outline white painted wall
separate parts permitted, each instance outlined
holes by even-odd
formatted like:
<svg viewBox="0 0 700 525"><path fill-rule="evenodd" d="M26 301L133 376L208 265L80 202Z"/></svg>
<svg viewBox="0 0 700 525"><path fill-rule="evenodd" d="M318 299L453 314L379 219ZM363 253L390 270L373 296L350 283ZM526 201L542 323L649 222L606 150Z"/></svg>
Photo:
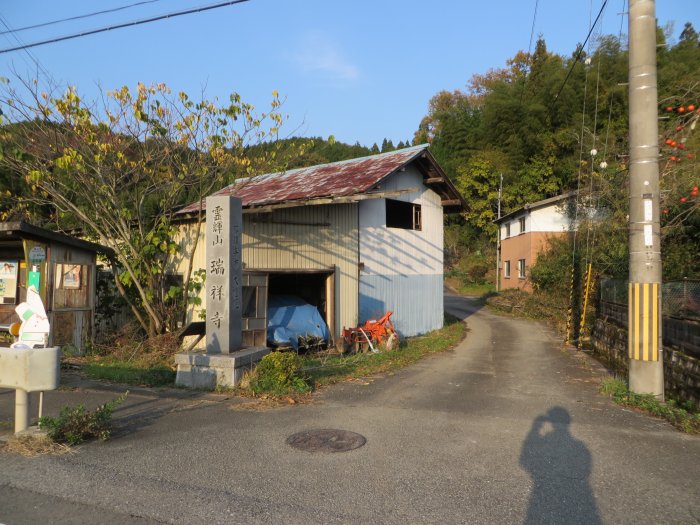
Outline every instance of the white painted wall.
<svg viewBox="0 0 700 525"><path fill-rule="evenodd" d="M571 224L571 220L566 214L566 209L559 203L532 210L525 210L520 213L515 215L508 221L510 224L510 238L520 234L519 219L524 216L525 218L525 232L562 232L569 231ZM508 237L506 234L506 223L501 224L501 238L504 239Z"/></svg>
<svg viewBox="0 0 700 525"><path fill-rule="evenodd" d="M443 323L443 211L440 196L424 186L422 174L416 168L410 168L403 172L397 173L381 184L380 190L389 191L415 188L416 191L399 195L391 198L421 205L422 227L421 231L386 227L386 200L380 199L360 202L359 225L360 262L365 266L360 272L360 322L379 316L391 309L394 313L393 319L399 332L405 336L416 335L441 327Z"/></svg>
<svg viewBox="0 0 700 525"><path fill-rule="evenodd" d="M561 206L554 205L534 210L530 212L529 216L526 220L527 231L542 232L561 232L569 230L571 222L567 216L565 208Z"/></svg>
<svg viewBox="0 0 700 525"><path fill-rule="evenodd" d="M391 191L418 188L418 191L390 197L395 200L416 203L421 205L423 227L421 231L386 227L386 203L384 199L369 200L360 202L359 224L360 230L360 261L365 264L365 274L397 275L417 275L443 273L443 212L440 196L423 185L423 176L415 169L408 170L395 175L382 184L378 191Z"/></svg>

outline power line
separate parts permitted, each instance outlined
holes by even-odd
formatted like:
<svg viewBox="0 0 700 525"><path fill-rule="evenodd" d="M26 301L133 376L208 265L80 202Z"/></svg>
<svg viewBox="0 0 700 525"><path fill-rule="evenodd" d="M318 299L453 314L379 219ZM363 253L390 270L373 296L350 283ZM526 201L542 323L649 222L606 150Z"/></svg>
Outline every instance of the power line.
<svg viewBox="0 0 700 525"><path fill-rule="evenodd" d="M27 49L23 49L29 58L35 65L38 71L40 71L45 75L47 79L51 79L51 76L38 59L38 58L34 56L32 52ZM8 30L0 34L5 35L10 34L18 44L23 45L25 44L22 41L15 33L11 28L5 19L0 14L0 23ZM8 36L4 37L9 40Z"/></svg>
<svg viewBox="0 0 700 525"><path fill-rule="evenodd" d="M230 1L194 8L153 17L96 29L84 32L32 43L26 45L0 50L0 54L6 53L59 42L100 33L109 31L143 24L166 19L205 11L246 2L250 0L230 0Z"/></svg>
<svg viewBox="0 0 700 525"><path fill-rule="evenodd" d="M532 23L531 30L529 45L528 50L528 56L530 55L532 47L532 44L536 22L538 8L538 4L539 0L535 0L535 5Z"/></svg>
<svg viewBox="0 0 700 525"><path fill-rule="evenodd" d="M533 62L533 58L531 54L534 31L536 26L536 22L538 7L539 0L535 0L535 4L530 37L527 56L528 65L531 73ZM522 107L523 98L529 75L526 75L523 82L521 90L520 95L519 105Z"/></svg>
<svg viewBox="0 0 700 525"><path fill-rule="evenodd" d="M571 66L557 94L554 98L555 103L556 102L568 80L576 64L580 59L584 49L605 8L607 4L608 0L604 0L600 10L595 20L591 26L587 36L584 42L580 47L576 56L573 61Z"/></svg>
<svg viewBox="0 0 700 525"><path fill-rule="evenodd" d="M94 12L61 19L18 28L17 29L0 32L0 36L12 32L16 33L22 31L44 27L61 23L90 17L103 14L115 12L137 6L161 1L159 0L144 0L139 2L111 9Z"/></svg>

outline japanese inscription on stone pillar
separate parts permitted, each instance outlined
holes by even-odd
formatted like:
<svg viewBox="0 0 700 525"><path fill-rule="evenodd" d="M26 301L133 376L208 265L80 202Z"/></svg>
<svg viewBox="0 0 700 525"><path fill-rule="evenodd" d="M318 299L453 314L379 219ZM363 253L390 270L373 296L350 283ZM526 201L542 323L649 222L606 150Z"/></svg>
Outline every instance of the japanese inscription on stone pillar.
<svg viewBox="0 0 700 525"><path fill-rule="evenodd" d="M207 353L214 354L235 352L241 348L241 293L242 271L242 211L240 199L233 197L207 197L206 202L206 232L205 236L206 248L206 341Z"/></svg>

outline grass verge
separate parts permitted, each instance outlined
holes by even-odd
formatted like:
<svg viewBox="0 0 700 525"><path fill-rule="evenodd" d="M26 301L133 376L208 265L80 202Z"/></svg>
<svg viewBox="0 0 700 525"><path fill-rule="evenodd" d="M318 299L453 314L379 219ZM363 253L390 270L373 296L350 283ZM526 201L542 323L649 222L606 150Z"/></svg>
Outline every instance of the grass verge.
<svg viewBox="0 0 700 525"><path fill-rule="evenodd" d="M113 359L94 361L83 362L82 371L90 379L107 381L124 384L147 386L151 387L158 386L170 386L174 385L176 372L164 364L143 363Z"/></svg>
<svg viewBox="0 0 700 525"><path fill-rule="evenodd" d="M617 378L606 378L601 384L601 392L611 397L615 403L625 406L636 408L667 420L673 425L684 432L694 434L700 433L700 414L689 410L690 406L686 407L680 406L672 400L667 403L663 403L650 394L638 394L629 391L627 384L624 380Z"/></svg>
<svg viewBox="0 0 700 525"><path fill-rule="evenodd" d="M515 289L506 289L496 294L492 294L486 298L486 304L493 310L518 317L540 320L546 320L553 323L559 332L565 333L567 309L565 299L546 293L530 293Z"/></svg>
<svg viewBox="0 0 700 525"><path fill-rule="evenodd" d="M309 376L315 388L347 380L376 374L389 372L409 365L428 355L444 351L453 347L462 340L465 332L465 325L454 317L446 315L444 327L422 336L407 339L402 342L398 349L386 352L377 353L342 355L333 355L325 357L315 356L304 357L303 369Z"/></svg>
<svg viewBox="0 0 700 525"><path fill-rule="evenodd" d="M272 367L271 372L273 377L279 372L284 372L284 381L264 381L257 377L255 370L245 378L243 384L231 391L239 394L246 395L279 397L286 396L298 397L306 394L307 389L298 387L290 388L286 386L300 384L296 380L300 378L313 389L346 380L375 374L389 372L410 365L427 355L447 350L461 341L464 335L465 325L456 318L446 314L443 328L418 337L411 338L402 342L398 349L379 353L341 355L335 354L320 355L314 354L299 357L298 374L296 365L292 374L282 366ZM113 356L87 356L79 359L83 374L89 378L117 383L150 386L173 386L175 373L167 364L165 359L154 359L147 355L134 359L123 359Z"/></svg>
<svg viewBox="0 0 700 525"><path fill-rule="evenodd" d="M474 283L465 281L456 277L449 277L445 279L445 283L459 294L469 296L481 296L495 292L495 285L492 283Z"/></svg>
<svg viewBox="0 0 700 525"><path fill-rule="evenodd" d="M173 355L179 350L179 342L174 334L170 333L150 338L143 338L136 327L126 324L108 340L102 343L90 345L85 356L70 356L63 359L67 362L78 365L85 376L91 379L125 384L145 386L173 386L176 374L173 365Z"/></svg>
<svg viewBox="0 0 700 525"><path fill-rule="evenodd" d="M403 341L397 349L378 353L356 354L340 354L332 353L297 356L298 364L293 375L283 373L283 367L277 367L273 376L280 377L285 376L287 380L300 379L313 390L323 386L382 373L386 373L409 365L428 355L448 350L461 341L465 332L465 325L456 318L446 315L444 327L422 336L410 338ZM275 382L270 382L271 388L264 388L267 382L259 380L257 376L260 367L248 374L234 391L240 395L253 396L268 400L284 400L292 404L308 397L308 391L290 388L281 390L275 386Z"/></svg>

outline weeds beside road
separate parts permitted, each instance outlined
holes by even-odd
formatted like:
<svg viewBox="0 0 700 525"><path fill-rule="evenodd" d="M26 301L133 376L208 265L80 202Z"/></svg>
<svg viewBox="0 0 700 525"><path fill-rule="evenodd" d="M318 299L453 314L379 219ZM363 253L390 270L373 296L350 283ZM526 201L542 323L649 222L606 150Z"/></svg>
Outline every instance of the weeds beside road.
<svg viewBox="0 0 700 525"><path fill-rule="evenodd" d="M690 434L700 434L700 414L693 411L692 403L680 404L673 399L666 403L661 402L651 394L639 394L629 391L626 380L618 378L607 378L601 384L601 392L611 397L615 403L625 406L635 408L665 419L678 429Z"/></svg>
<svg viewBox="0 0 700 525"><path fill-rule="evenodd" d="M653 396L637 394L629 391L627 381L623 379L610 377L601 383L601 392L611 397L615 403L644 411L655 416L664 418L677 428L683 432L696 434L700 432L700 414L695 409L692 403L683 403L670 398L667 403L662 403ZM508 289L496 294L487 294L481 297L491 309L504 314L524 318L539 320L544 320L554 326L561 335L565 334L567 310L561 299L552 294L536 292L532 294L515 289Z"/></svg>
<svg viewBox="0 0 700 525"><path fill-rule="evenodd" d="M410 365L425 356L450 349L462 340L465 332L465 324L447 314L443 328L421 336L406 339L394 350L375 353L341 354L332 350L320 353L310 353L298 356L300 360L291 373L287 359L261 367L266 378L259 378L254 370L242 386L234 390L241 395L267 395L276 396L305 393L316 388L346 380L392 371ZM150 386L174 386L175 374L172 355L178 350L174 343L168 353L161 344L155 349L142 345L140 349L126 346L116 346L110 351L105 347L82 358L71 358L71 362L79 366L82 374L91 379L134 385ZM304 381L294 381L297 376Z"/></svg>

